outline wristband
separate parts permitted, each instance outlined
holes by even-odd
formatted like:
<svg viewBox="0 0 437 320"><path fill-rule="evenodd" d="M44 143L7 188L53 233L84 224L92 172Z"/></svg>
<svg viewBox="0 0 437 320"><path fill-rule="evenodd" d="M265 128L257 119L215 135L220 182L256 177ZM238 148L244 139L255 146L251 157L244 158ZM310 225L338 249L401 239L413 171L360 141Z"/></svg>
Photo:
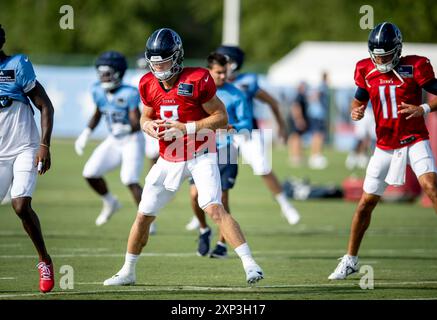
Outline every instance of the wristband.
<svg viewBox="0 0 437 320"><path fill-rule="evenodd" d="M426 115L431 112L431 108L430 108L429 104L425 103L419 106L424 110L424 115Z"/></svg>
<svg viewBox="0 0 437 320"><path fill-rule="evenodd" d="M194 122L190 122L185 124L187 134L195 134L196 132L196 123Z"/></svg>
<svg viewBox="0 0 437 320"><path fill-rule="evenodd" d="M40 146L43 146L49 149L50 147L51 146L41 143L40 142Z"/></svg>

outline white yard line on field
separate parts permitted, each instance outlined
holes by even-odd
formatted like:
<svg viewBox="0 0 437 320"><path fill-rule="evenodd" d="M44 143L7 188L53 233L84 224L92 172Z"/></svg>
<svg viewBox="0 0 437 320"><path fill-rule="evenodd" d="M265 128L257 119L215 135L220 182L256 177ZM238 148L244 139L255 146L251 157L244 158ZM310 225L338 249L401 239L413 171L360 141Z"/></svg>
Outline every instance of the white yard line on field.
<svg viewBox="0 0 437 320"><path fill-rule="evenodd" d="M32 292L33 293L4 294L0 294L0 299L9 298L32 297L54 296L71 295L84 295L120 293L141 293L152 292L199 291L210 291L233 292L256 292L257 289L275 289L298 288L340 287L357 287L358 290L360 286L356 283L345 282L328 284L327 283L315 284L301 284L279 285L247 287L219 287L197 286L175 286L173 287L167 286L148 288L138 288L139 285L143 285L146 286L150 284L137 284L137 286L125 287L126 289L122 290L118 289L108 290L92 290L70 291L57 291L45 294ZM393 282L375 282L375 291L380 286L384 286L388 287L393 286L403 286L418 285L437 284L437 281L425 281ZM413 298L397 298L401 300L416 299L437 299L437 297L426 297L424 298L417 297ZM82 283L76 283L77 285L96 284L102 284L98 282Z"/></svg>

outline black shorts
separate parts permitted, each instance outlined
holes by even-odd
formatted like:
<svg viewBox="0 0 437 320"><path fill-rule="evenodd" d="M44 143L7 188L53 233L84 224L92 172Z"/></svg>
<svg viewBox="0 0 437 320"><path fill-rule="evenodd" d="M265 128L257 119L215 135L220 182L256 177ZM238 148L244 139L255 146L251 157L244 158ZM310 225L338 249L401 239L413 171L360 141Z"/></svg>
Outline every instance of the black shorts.
<svg viewBox="0 0 437 320"><path fill-rule="evenodd" d="M238 175L238 164L219 164L218 166L219 168L221 180L221 187L223 191L227 190L232 189L235 183L237 175ZM194 184L194 181L192 177L191 176L188 180L191 186Z"/></svg>
<svg viewBox="0 0 437 320"><path fill-rule="evenodd" d="M304 130L297 129L295 123L294 119L290 116L287 118L287 122L289 130L289 134L291 134L295 133L299 135L300 136L304 134L308 131L308 121L309 120L305 119L307 126Z"/></svg>

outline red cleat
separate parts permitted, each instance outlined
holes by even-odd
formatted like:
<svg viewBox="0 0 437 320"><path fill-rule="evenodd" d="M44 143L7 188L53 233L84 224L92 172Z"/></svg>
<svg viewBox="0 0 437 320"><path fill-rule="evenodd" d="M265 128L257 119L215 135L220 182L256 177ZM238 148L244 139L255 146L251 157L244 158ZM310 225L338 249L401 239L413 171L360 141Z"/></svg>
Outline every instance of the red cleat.
<svg viewBox="0 0 437 320"><path fill-rule="evenodd" d="M40 291L44 293L50 292L53 289L54 285L54 280L53 263L49 265L42 261L38 263L37 267L39 271L40 275L40 284L39 282Z"/></svg>

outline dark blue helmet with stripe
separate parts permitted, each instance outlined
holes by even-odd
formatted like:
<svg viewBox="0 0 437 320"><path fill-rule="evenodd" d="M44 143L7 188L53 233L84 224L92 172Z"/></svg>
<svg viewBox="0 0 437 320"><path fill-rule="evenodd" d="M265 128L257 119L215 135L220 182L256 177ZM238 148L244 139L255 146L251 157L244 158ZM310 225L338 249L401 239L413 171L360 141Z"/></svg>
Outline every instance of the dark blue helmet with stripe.
<svg viewBox="0 0 437 320"><path fill-rule="evenodd" d="M385 73L391 71L399 62L401 56L402 46L402 36L398 27L394 24L388 22L384 22L379 24L370 32L368 40L368 47L369 53L374 64L378 71Z"/></svg>
<svg viewBox="0 0 437 320"><path fill-rule="evenodd" d="M244 61L245 55L243 50L237 46L233 46L223 45L219 47L218 47L216 51L216 52L226 56L228 58L231 65L231 72L234 72L241 69L242 66Z"/></svg>
<svg viewBox="0 0 437 320"><path fill-rule="evenodd" d="M0 48L1 50L4 44L6 39L5 37L5 33L4 28L3 30L1 23L0 26Z"/></svg>
<svg viewBox="0 0 437 320"><path fill-rule="evenodd" d="M114 51L108 51L101 54L97 59L95 64L101 85L105 90L112 90L120 86L123 77L127 68L127 62L125 57L121 53Z"/></svg>
<svg viewBox="0 0 437 320"><path fill-rule="evenodd" d="M184 52L181 38L176 32L168 28L162 28L153 32L151 36L147 40L145 52L145 57L154 76L162 82L171 78L182 71L183 67ZM154 66L168 62L168 60L172 62L170 67L166 70L157 71Z"/></svg>

